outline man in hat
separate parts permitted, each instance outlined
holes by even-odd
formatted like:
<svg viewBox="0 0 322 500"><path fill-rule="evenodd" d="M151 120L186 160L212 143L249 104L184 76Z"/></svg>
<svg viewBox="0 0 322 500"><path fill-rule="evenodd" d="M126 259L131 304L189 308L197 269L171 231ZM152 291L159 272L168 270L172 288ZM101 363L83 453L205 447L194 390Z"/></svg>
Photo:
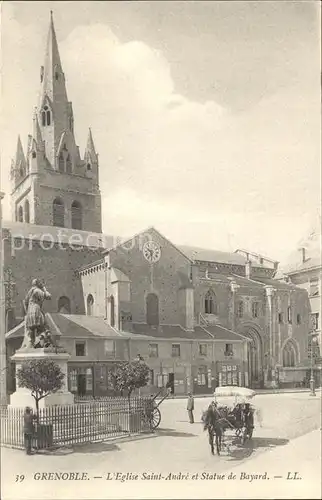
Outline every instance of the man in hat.
<svg viewBox="0 0 322 500"><path fill-rule="evenodd" d="M26 452L29 456L31 453L31 448L32 438L34 434L35 429L34 426L34 421L36 418L31 408L27 406L25 409L24 416L24 440Z"/></svg>
<svg viewBox="0 0 322 500"><path fill-rule="evenodd" d="M194 417L193 413L194 409L194 399L192 393L189 392L188 395L187 408L189 419L189 421L192 425L194 422Z"/></svg>

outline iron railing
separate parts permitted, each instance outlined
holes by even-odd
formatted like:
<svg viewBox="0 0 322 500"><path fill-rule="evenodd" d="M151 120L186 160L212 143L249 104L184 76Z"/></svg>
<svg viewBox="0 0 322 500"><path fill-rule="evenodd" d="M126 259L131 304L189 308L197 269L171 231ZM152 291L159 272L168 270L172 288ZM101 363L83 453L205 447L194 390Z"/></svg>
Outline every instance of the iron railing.
<svg viewBox="0 0 322 500"><path fill-rule="evenodd" d="M97 441L102 441L109 438L145 432L150 430L146 417L148 399L133 397L130 401L130 408L128 398L107 398L103 400L96 400L73 405L55 406L39 409L39 420L35 424L35 432L33 438L33 447L38 449L89 443ZM24 439L23 408L15 408L7 407L0 409L1 423L1 445L20 449L24 447Z"/></svg>

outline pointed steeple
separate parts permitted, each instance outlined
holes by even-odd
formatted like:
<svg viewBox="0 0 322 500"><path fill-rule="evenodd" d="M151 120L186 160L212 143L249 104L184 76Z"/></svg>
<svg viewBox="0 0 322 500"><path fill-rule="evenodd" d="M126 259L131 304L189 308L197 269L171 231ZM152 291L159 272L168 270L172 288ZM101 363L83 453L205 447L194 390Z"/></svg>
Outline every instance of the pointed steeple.
<svg viewBox="0 0 322 500"><path fill-rule="evenodd" d="M24 178L27 172L27 164L21 141L20 135L18 136L16 152L14 160L12 161L11 170L11 179L16 183L17 183L22 179Z"/></svg>
<svg viewBox="0 0 322 500"><path fill-rule="evenodd" d="M64 74L62 68L53 19L53 14L51 10L50 17L50 21L45 57L44 66L41 67L41 73L40 77L42 86L41 85L40 106L42 106L46 95L53 103L59 95L60 100L65 101L65 106L68 101Z"/></svg>
<svg viewBox="0 0 322 500"><path fill-rule="evenodd" d="M95 148L91 130L91 128L89 128L87 143L85 151L85 158L86 160L90 160L94 163L98 162L97 161L97 154Z"/></svg>
<svg viewBox="0 0 322 500"><path fill-rule="evenodd" d="M35 141L38 148L41 148L43 139L42 140L42 136L39 124L38 117L36 111L35 112L33 118L33 140Z"/></svg>
<svg viewBox="0 0 322 500"><path fill-rule="evenodd" d="M15 166L17 167L21 167L26 168L26 159L24 153L22 144L21 140L20 135L18 135L17 146L15 160Z"/></svg>

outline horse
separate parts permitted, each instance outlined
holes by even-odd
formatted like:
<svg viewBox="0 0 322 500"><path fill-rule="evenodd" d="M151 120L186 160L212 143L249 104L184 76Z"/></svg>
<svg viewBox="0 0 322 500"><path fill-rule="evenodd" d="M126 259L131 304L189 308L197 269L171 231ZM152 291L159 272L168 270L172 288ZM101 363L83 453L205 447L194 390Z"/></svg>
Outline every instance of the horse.
<svg viewBox="0 0 322 500"><path fill-rule="evenodd" d="M220 455L223 433L225 428L224 419L224 415L220 411L215 404L211 404L206 411L202 414L202 420L204 424L204 430L208 430L208 437L212 455L214 455L214 439L215 437L216 448L217 454Z"/></svg>

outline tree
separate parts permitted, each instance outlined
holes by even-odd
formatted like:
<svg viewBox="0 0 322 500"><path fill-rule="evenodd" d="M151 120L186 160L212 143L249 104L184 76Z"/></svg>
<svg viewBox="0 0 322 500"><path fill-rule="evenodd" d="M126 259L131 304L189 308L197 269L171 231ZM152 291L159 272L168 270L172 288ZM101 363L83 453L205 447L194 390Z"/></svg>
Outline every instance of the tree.
<svg viewBox="0 0 322 500"><path fill-rule="evenodd" d="M41 359L37 360L30 360L23 363L17 372L17 377L19 382L19 386L29 389L35 401L37 416L37 420L39 417L39 401L48 395L56 392L62 388L65 375L57 364L51 360L47 359Z"/></svg>
<svg viewBox="0 0 322 500"><path fill-rule="evenodd" d="M126 361L120 363L117 365L113 375L115 389L122 392L126 389L128 393L129 409L130 407L130 398L132 393L136 388L140 388L146 386L148 382L149 378L149 374L150 370L147 364L143 361L134 361L130 362Z"/></svg>

